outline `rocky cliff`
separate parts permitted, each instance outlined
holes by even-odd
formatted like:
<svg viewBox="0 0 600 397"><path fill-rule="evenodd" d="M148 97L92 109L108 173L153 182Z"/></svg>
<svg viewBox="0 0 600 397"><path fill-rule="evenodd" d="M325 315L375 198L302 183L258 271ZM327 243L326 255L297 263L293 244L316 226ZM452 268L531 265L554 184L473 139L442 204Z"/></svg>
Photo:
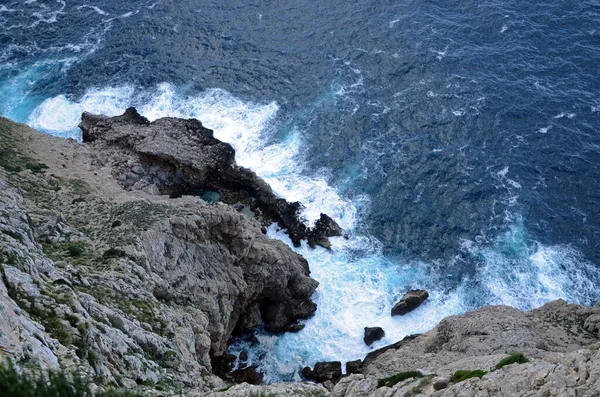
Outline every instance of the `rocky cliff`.
<svg viewBox="0 0 600 397"><path fill-rule="evenodd" d="M255 386L244 383L235 386L214 374L223 374L221 358L231 337L260 324L275 332L296 331L303 326L297 321L310 317L316 308L310 298L318 285L310 276L307 262L282 243L265 238L263 225L278 222L297 244L301 239L328 247L327 236L343 234L326 214L310 229L299 216L300 204L282 201L252 171L236 166L232 147L219 141L196 120L164 119L151 123L132 109L116 119L89 115L83 117L84 144L52 137L0 118L0 357L10 357L20 369L51 368L89 376L101 388L108 385L135 389L143 395L168 395L175 392L193 396L333 396L337 397L472 396L600 396L600 306L586 307L556 301L527 313L506 306L494 306L447 318L427 334L412 336L368 355L365 359L348 367L354 373L323 385L308 382Z"/></svg>
<svg viewBox="0 0 600 397"><path fill-rule="evenodd" d="M235 165L233 148L217 140L195 120L164 119L150 124L131 109L123 116L112 120L95 117L93 126L84 118L86 140L93 136L94 143L84 145L48 136L4 119L0 121L1 168L0 173L0 259L2 263L0 289L0 354L8 355L21 365L57 367L89 373L105 384L133 387L139 384L201 391L223 384L220 379L212 375L212 365L224 352L230 337L262 324L273 332L296 331L302 327L297 320L309 318L317 308L310 298L319 283L310 278L307 262L281 242L265 238L258 220L267 212L285 227L293 221L301 225L296 206L276 197L269 187L250 171ZM194 190L240 197L241 201L259 203L246 210L217 201L190 194ZM252 217L252 210L262 213Z"/></svg>

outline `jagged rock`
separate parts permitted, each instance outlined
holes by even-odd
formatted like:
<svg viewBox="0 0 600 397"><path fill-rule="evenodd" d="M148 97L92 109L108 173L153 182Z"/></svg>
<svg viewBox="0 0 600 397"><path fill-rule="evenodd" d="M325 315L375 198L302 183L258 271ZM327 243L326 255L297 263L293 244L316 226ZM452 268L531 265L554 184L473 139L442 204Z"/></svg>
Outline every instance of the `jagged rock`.
<svg viewBox="0 0 600 397"><path fill-rule="evenodd" d="M412 311L421 305L429 296L428 292L424 290L411 290L404 294L400 301L394 305L391 311L391 316L400 315L404 315Z"/></svg>
<svg viewBox="0 0 600 397"><path fill-rule="evenodd" d="M151 123L137 112L135 108L129 108L123 115L111 118L84 113L80 127L83 132L83 141L92 145L100 155L97 162L112 165L116 176L127 175L121 182L128 189L142 189L154 184L161 192L175 196L210 191L218 191L220 200L241 207L248 206L267 225L276 221L287 232L295 246L299 246L301 240L308 239L310 244L329 246L328 236L341 235L341 228L330 218L323 214L313 229L308 228L300 217L301 203L290 203L276 196L270 187L251 170L235 165L234 149L228 144L214 138L213 131L203 127L199 120L191 119L162 118Z"/></svg>
<svg viewBox="0 0 600 397"><path fill-rule="evenodd" d="M341 379L335 386L331 393L330 397L368 397L374 394L377 389L377 380L371 378L367 378L363 375L359 374L353 374ZM399 396L403 396L401 393Z"/></svg>
<svg viewBox="0 0 600 397"><path fill-rule="evenodd" d="M310 246L314 248L317 245L330 249L331 245L328 238L330 237L343 236L343 231L341 228L332 218L325 214L321 213L319 218L312 229L308 232L308 242Z"/></svg>
<svg viewBox="0 0 600 397"><path fill-rule="evenodd" d="M346 374L361 374L362 372L362 360L353 360L355 361L350 361L346 363Z"/></svg>
<svg viewBox="0 0 600 397"><path fill-rule="evenodd" d="M229 336L264 321L285 329L296 327L298 299L309 299L317 284L308 277L307 264L283 244L266 239L257 221L222 203L211 205L198 197L185 196L175 199L143 192L148 173L139 174L138 189L127 190L112 176L124 167L146 166L138 157L122 159L124 165L111 162L93 145L84 146L37 133L26 127L1 120L3 133L12 129L29 148L26 155L50 168L45 172L0 172L0 357L11 357L20 367L58 368L97 379L99 383L133 387L140 385L173 385L173 390L143 390L151 395L169 395L179 389L191 396L235 397L255 394L297 396L329 394L321 384L301 383L254 386L246 383L229 388L210 372L218 367L209 363L223 354ZM508 306L492 306L444 319L434 329L422 335L414 335L368 354L362 363L361 374L352 374L339 380L329 395L337 397L371 397L412 395L419 389L422 395L440 396L595 396L600 388L600 343L598 337L600 306L588 307L557 300L526 313ZM489 370L486 375L436 389L437 379L428 376L408 379L390 388L377 388L377 380L405 371L419 371L449 379L456 370ZM324 369L306 370L310 376L323 371L322 381L330 387L341 375L340 363L324 363ZM522 352L530 362L508 365L496 370L496 365L512 351ZM165 174L157 164L153 170L167 183L171 174ZM237 380L255 378L251 368ZM146 125L143 120L134 118L131 122ZM8 145L4 134L2 148ZM347 372L355 365L348 363Z"/></svg>
<svg viewBox="0 0 600 397"><path fill-rule="evenodd" d="M443 377L437 377L433 379L432 385L434 389L434 390L438 391L444 389L448 386L450 382L449 378Z"/></svg>
<svg viewBox="0 0 600 397"><path fill-rule="evenodd" d="M309 366L302 369L302 373L305 377L316 381L322 383L328 381L337 382L341 378L342 374L342 367L341 362L337 361L332 362L317 362L312 370Z"/></svg>
<svg viewBox="0 0 600 397"><path fill-rule="evenodd" d="M381 339L385 336L385 331L380 327L365 327L364 330L364 337L363 339L366 345L370 346L373 343Z"/></svg>

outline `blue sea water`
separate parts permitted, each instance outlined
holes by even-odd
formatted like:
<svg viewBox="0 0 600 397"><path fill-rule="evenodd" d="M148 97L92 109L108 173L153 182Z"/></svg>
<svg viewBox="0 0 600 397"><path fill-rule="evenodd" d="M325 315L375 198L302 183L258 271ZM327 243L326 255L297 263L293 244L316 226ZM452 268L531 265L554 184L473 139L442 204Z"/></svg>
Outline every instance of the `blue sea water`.
<svg viewBox="0 0 600 397"><path fill-rule="evenodd" d="M361 341L364 326L383 326L387 336L375 348L433 327L441 318L489 304L506 304L527 310L558 298L590 305L600 298L600 4L599 0L549 1L344 1L136 1L2 0L0 4L0 114L54 135L79 138L78 121L83 110L115 116L134 104L150 120L165 116L196 117L236 149L237 163L252 168L286 199L304 202L304 215L310 223L325 211L353 235L350 239L334 238L332 252L300 246L297 250L308 259L313 277L321 283L315 297L319 311L298 334L272 335L259 330L233 344L230 352L248 351L251 363L258 364L269 381L299 378L298 369L321 360L351 360L363 357L370 349ZM427 303L407 316L390 318L390 307L409 288L425 288L432 294ZM268 235L289 242L284 233L272 226Z"/></svg>

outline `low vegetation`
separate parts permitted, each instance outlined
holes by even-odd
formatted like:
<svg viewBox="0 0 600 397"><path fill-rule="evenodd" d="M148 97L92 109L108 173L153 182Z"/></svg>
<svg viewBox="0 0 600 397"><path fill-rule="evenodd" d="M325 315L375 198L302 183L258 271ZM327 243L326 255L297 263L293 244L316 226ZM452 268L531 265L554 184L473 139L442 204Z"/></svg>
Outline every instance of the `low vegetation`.
<svg viewBox="0 0 600 397"><path fill-rule="evenodd" d="M518 363L516 364L521 364L525 363L529 361L523 354L524 353L516 352L512 352L509 356L503 359L496 365L495 369L500 369L505 366L508 365Z"/></svg>
<svg viewBox="0 0 600 397"><path fill-rule="evenodd" d="M453 383L458 383L467 379L476 377L478 378L482 378L486 373L487 375L487 371L479 370L460 370L455 372L452 376L450 380Z"/></svg>
<svg viewBox="0 0 600 397"><path fill-rule="evenodd" d="M377 384L377 388L384 387L392 387L398 383L405 380L412 378L422 378L423 374L418 371L407 371L405 372L401 372L392 376L385 378L379 380Z"/></svg>
<svg viewBox="0 0 600 397"><path fill-rule="evenodd" d="M140 397L143 395L130 391L119 391L114 389L93 393L90 389L90 382L76 375L71 377L62 372L42 372L35 374L19 373L16 369L11 362L0 365L0 397L107 397Z"/></svg>

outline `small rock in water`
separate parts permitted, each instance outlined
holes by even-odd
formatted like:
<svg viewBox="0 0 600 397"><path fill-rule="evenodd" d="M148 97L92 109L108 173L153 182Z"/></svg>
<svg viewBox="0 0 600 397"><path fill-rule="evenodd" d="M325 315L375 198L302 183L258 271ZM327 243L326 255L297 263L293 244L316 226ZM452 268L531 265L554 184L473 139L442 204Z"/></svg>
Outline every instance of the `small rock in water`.
<svg viewBox="0 0 600 397"><path fill-rule="evenodd" d="M385 336L385 331L380 327L365 327L364 330L364 337L363 339L366 345L370 346L373 343L381 339Z"/></svg>
<svg viewBox="0 0 600 397"><path fill-rule="evenodd" d="M391 316L400 315L404 315L412 311L421 305L429 296L428 292L424 290L410 290L405 294L399 302L395 304L391 311Z"/></svg>

